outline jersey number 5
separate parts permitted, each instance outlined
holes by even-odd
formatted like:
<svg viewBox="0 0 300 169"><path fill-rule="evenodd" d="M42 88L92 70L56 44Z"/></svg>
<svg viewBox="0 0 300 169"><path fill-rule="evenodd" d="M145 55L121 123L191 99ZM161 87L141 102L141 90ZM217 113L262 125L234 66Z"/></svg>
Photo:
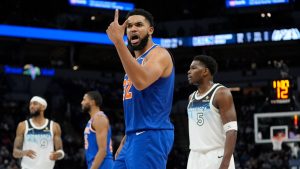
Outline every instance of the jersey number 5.
<svg viewBox="0 0 300 169"><path fill-rule="evenodd" d="M197 116L197 124L200 126L202 126L204 123L203 113L198 113Z"/></svg>

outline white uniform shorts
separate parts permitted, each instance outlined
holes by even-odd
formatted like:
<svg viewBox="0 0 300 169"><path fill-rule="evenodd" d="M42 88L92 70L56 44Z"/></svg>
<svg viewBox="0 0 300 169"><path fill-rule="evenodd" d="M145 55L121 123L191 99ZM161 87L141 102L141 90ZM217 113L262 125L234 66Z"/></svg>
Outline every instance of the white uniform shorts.
<svg viewBox="0 0 300 169"><path fill-rule="evenodd" d="M219 168L223 158L223 155L224 149L215 149L217 150L210 151L204 154L196 151L191 150L189 156L188 160L187 169L217 169ZM231 158L230 164L228 169L235 169L234 160L233 155Z"/></svg>

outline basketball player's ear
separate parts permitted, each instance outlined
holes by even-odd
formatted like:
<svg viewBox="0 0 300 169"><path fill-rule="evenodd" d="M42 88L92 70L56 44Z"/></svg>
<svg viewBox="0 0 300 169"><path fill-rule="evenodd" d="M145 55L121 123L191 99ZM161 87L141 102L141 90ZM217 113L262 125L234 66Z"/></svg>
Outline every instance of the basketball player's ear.
<svg viewBox="0 0 300 169"><path fill-rule="evenodd" d="M41 108L44 112L46 109L47 108L43 105L41 105Z"/></svg>
<svg viewBox="0 0 300 169"><path fill-rule="evenodd" d="M92 100L92 104L96 106L97 105L95 100Z"/></svg>
<svg viewBox="0 0 300 169"><path fill-rule="evenodd" d="M152 26L150 26L148 30L148 34L151 35L152 35L154 31L154 27Z"/></svg>
<svg viewBox="0 0 300 169"><path fill-rule="evenodd" d="M205 66L203 73L203 74L208 75L209 73L209 69L206 67Z"/></svg>

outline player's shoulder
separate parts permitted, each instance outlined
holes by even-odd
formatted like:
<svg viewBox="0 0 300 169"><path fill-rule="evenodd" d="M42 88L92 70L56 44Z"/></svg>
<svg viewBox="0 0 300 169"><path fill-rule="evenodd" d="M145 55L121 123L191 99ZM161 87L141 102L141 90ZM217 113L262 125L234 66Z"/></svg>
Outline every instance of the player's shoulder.
<svg viewBox="0 0 300 169"><path fill-rule="evenodd" d="M25 127L26 125L26 121L28 120L24 120L18 123L18 127Z"/></svg>
<svg viewBox="0 0 300 169"><path fill-rule="evenodd" d="M50 122L54 123L52 124L55 125L59 126L61 125L57 122L52 120Z"/></svg>
<svg viewBox="0 0 300 169"><path fill-rule="evenodd" d="M154 50L163 51L167 51L167 49L161 46L157 45L154 49Z"/></svg>
<svg viewBox="0 0 300 169"><path fill-rule="evenodd" d="M108 121L108 117L103 113L99 113L94 116L94 120L92 121Z"/></svg>
<svg viewBox="0 0 300 169"><path fill-rule="evenodd" d="M53 125L54 130L55 129L59 128L60 129L61 128L59 123L53 120L48 119L50 123L54 124Z"/></svg>
<svg viewBox="0 0 300 169"><path fill-rule="evenodd" d="M217 90L216 93L216 95L217 99L218 97L222 98L227 97L232 97L231 91L230 88L227 87L223 85L220 85Z"/></svg>
<svg viewBox="0 0 300 169"><path fill-rule="evenodd" d="M94 116L92 124L93 128L97 131L102 130L100 129L109 126L109 121L107 116L103 114L101 115L102 114L98 114Z"/></svg>
<svg viewBox="0 0 300 169"><path fill-rule="evenodd" d="M230 92L230 89L227 87L221 84L217 84L216 87L217 91L215 92L221 93L225 93Z"/></svg>
<svg viewBox="0 0 300 169"><path fill-rule="evenodd" d="M55 136L57 134L60 135L61 133L61 127L59 123L52 120L49 122L52 122L52 130Z"/></svg>
<svg viewBox="0 0 300 169"><path fill-rule="evenodd" d="M24 133L26 128L26 120L19 122L17 127L17 131L22 132L20 133Z"/></svg>
<svg viewBox="0 0 300 169"><path fill-rule="evenodd" d="M154 48L151 52L156 55L158 55L162 57L171 57L171 55L169 51L167 49L160 46L158 46Z"/></svg>

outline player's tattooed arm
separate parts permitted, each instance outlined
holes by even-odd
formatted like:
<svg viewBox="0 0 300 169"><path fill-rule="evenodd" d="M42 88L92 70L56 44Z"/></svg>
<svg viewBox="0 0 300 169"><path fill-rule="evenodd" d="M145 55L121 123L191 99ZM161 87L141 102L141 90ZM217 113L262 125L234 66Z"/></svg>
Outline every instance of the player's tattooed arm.
<svg viewBox="0 0 300 169"><path fill-rule="evenodd" d="M25 156L27 156L32 159L35 158L36 154L33 150L22 150L23 146L24 136L26 125L24 121L19 123L17 128L16 135L14 142L13 153L13 157L17 158L21 158Z"/></svg>
<svg viewBox="0 0 300 169"><path fill-rule="evenodd" d="M59 124L58 123L54 123L53 125L54 129L54 142L55 150L59 150L63 148L63 146L61 136L61 128Z"/></svg>
<svg viewBox="0 0 300 169"><path fill-rule="evenodd" d="M55 122L54 121L53 128L54 137L53 135L54 149L56 150L50 154L50 160L59 160L63 158L64 156L63 146L61 136L61 128L59 124Z"/></svg>

